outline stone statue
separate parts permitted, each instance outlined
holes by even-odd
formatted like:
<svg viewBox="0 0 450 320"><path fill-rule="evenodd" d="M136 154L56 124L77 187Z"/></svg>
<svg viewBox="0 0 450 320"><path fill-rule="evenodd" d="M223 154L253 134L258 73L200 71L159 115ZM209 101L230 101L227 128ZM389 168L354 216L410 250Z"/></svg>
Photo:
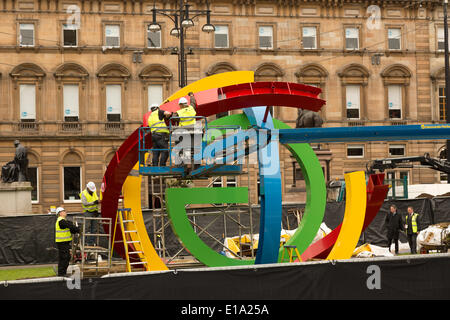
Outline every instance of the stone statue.
<svg viewBox="0 0 450 320"><path fill-rule="evenodd" d="M19 140L14 140L14 144L16 148L14 160L18 168L18 182L28 181L27 170L28 172L28 166L27 149L22 145L21 145Z"/></svg>
<svg viewBox="0 0 450 320"><path fill-rule="evenodd" d="M307 128L318 127L322 127L323 121L323 120L318 113L310 110L306 110L298 108L298 114L296 122L296 128Z"/></svg>
<svg viewBox="0 0 450 320"><path fill-rule="evenodd" d="M21 182L28 181L27 172L28 168L28 164L27 151L25 147L20 144L19 140L15 140L14 143L15 147L16 147L14 159L2 167L2 181L6 183L15 182Z"/></svg>

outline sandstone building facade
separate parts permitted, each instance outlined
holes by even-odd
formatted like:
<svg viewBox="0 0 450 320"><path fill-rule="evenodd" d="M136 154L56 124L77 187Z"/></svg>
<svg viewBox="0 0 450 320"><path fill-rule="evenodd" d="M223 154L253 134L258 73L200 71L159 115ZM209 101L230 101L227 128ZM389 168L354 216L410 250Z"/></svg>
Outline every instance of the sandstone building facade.
<svg viewBox="0 0 450 320"><path fill-rule="evenodd" d="M169 34L174 25L168 18L158 15L161 32L152 35L146 30L152 19L153 1L75 0L5 0L0 2L0 159L3 164L12 159L14 150L13 142L17 137L29 149L30 173L35 187L33 212L45 212L50 205L64 205L70 212L82 209L77 195L91 179L99 187L107 165L121 143L141 122L151 103L161 101L178 89L177 50L179 40ZM274 1L210 0L211 21L216 27L215 33L205 33L200 30L205 21L204 17L194 18L195 25L187 30L186 42L188 83L212 74L236 70L254 70L256 80L300 82L321 87L327 104L321 112L327 126L390 125L445 122L443 13L441 1L433 0L364 1L360 0ZM326 179L341 178L346 171L364 170L369 159L406 155L420 155L427 152L436 157L445 143L441 141L395 141L389 142L325 144L315 147L324 169ZM301 201L304 183L298 168L284 149L281 163L284 201ZM389 172L390 177L400 178L407 175L410 183L440 183L440 173L425 169L406 169ZM273 115L295 127L296 109L275 108ZM247 177L223 179L215 184L248 186ZM257 201L257 173L253 168L250 172L250 184L253 202ZM166 0L156 2L157 8L176 8L178 1ZM202 0L190 1L192 8L207 9L208 2ZM148 199L144 196L144 207L149 205Z"/></svg>

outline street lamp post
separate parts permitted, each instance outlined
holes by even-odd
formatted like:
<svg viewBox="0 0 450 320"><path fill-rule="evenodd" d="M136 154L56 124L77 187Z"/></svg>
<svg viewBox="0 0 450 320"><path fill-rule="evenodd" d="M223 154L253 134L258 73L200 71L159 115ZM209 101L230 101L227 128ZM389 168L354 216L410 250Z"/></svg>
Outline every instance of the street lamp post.
<svg viewBox="0 0 450 320"><path fill-rule="evenodd" d="M445 72L445 111L446 123L450 123L450 107L449 103L450 95L450 86L449 63L449 48L448 29L447 14L447 10L448 0L444 0L443 10L444 12L444 46ZM446 139L446 153L447 161L450 161L450 140ZM447 182L450 183L450 173L447 176Z"/></svg>
<svg viewBox="0 0 450 320"><path fill-rule="evenodd" d="M184 0L179 0L179 9L157 9L154 4L152 11L153 19L152 24L147 27L150 32L157 32L161 30L161 26L156 22L156 15L160 14L170 18L174 24L174 28L171 28L170 35L178 37L180 42L179 46L179 50L177 50L178 58L178 64L179 86L181 88L185 87L187 83L187 66L186 55L184 45L185 35L185 29L194 26L193 19L197 17L197 16L206 15L207 20L206 24L202 26L202 31L207 32L215 32L215 27L210 22L210 14L209 5L207 2L207 10L191 10L189 4L184 2Z"/></svg>

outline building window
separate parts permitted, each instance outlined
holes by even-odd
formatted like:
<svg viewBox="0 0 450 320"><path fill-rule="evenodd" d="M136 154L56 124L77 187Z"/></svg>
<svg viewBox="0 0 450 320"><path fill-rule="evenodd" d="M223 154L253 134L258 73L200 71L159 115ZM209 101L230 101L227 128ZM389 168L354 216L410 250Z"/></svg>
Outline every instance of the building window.
<svg viewBox="0 0 450 320"><path fill-rule="evenodd" d="M147 30L147 47L150 48L161 48L161 30L154 32Z"/></svg>
<svg viewBox="0 0 450 320"><path fill-rule="evenodd" d="M120 47L120 26L118 25L105 25L105 45L108 47Z"/></svg>
<svg viewBox="0 0 450 320"><path fill-rule="evenodd" d="M364 156L364 145L348 145L347 148L347 158L363 158Z"/></svg>
<svg viewBox="0 0 450 320"><path fill-rule="evenodd" d="M229 176L228 175L227 180L226 186L229 187L237 187L237 180L235 176Z"/></svg>
<svg viewBox="0 0 450 320"><path fill-rule="evenodd" d="M80 200L81 184L81 167L75 166L65 166L63 169L64 201L73 201Z"/></svg>
<svg viewBox="0 0 450 320"><path fill-rule="evenodd" d="M32 203L38 203L39 201L39 189L38 180L39 182L38 175L38 168L36 167L28 167L27 176L31 184L32 189L31 193L31 197Z"/></svg>
<svg viewBox="0 0 450 320"><path fill-rule="evenodd" d="M437 43L438 51L444 51L445 49L445 38L444 29L443 27L439 27L437 30ZM450 47L450 42L449 44L449 49Z"/></svg>
<svg viewBox="0 0 450 320"><path fill-rule="evenodd" d="M19 36L19 42L20 46L34 46L35 44L35 40L34 42L35 36L35 25L31 23L23 23L19 24L19 26L20 31Z"/></svg>
<svg viewBox="0 0 450 320"><path fill-rule="evenodd" d="M361 102L360 93L360 86L358 85L347 85L346 88L346 115L347 119L360 119L360 100Z"/></svg>
<svg viewBox="0 0 450 320"><path fill-rule="evenodd" d="M394 144L396 145L389 145L389 156L392 157L405 156L405 145L398 145Z"/></svg>
<svg viewBox="0 0 450 320"><path fill-rule="evenodd" d="M348 50L358 50L359 48L359 28L345 28L345 48Z"/></svg>
<svg viewBox="0 0 450 320"><path fill-rule="evenodd" d="M441 86L439 86L439 120L446 120L446 100L445 91L445 87Z"/></svg>
<svg viewBox="0 0 450 320"><path fill-rule="evenodd" d="M220 178L214 179L214 181L212 183L212 187L219 187L219 188L223 186L223 181L221 177Z"/></svg>
<svg viewBox="0 0 450 320"><path fill-rule="evenodd" d="M106 86L106 107L107 121L111 121L116 122L121 120L122 106L122 88L120 84L110 84Z"/></svg>
<svg viewBox="0 0 450 320"><path fill-rule="evenodd" d="M401 180L405 179L406 176L406 179L408 182L409 185L409 172L407 171L400 171L399 174L399 179Z"/></svg>
<svg viewBox="0 0 450 320"><path fill-rule="evenodd" d="M64 121L75 122L79 120L79 86L76 84L63 84L63 99Z"/></svg>
<svg viewBox="0 0 450 320"><path fill-rule="evenodd" d="M148 111L150 111L151 106L154 104L161 105L163 101L163 85L161 84L152 84L148 86Z"/></svg>
<svg viewBox="0 0 450 320"><path fill-rule="evenodd" d="M389 119L401 119L402 117L402 86L400 85L389 85L388 88L388 103Z"/></svg>
<svg viewBox="0 0 450 320"><path fill-rule="evenodd" d="M34 122L36 119L36 85L32 84L20 84L20 117L21 121L26 122Z"/></svg>
<svg viewBox="0 0 450 320"><path fill-rule="evenodd" d="M317 38L316 27L302 27L302 45L303 49L317 49Z"/></svg>
<svg viewBox="0 0 450 320"><path fill-rule="evenodd" d="M388 106L384 109L385 111L386 119L403 119L407 118L409 114L408 97L408 90L412 73L408 68L400 64L394 64L385 68L380 74L382 78L385 89L385 105Z"/></svg>
<svg viewBox="0 0 450 320"><path fill-rule="evenodd" d="M214 47L217 48L229 48L229 29L227 25L216 25L215 28L216 28L214 34Z"/></svg>
<svg viewBox="0 0 450 320"><path fill-rule="evenodd" d="M66 47L76 47L78 42L78 33L76 27L76 25L71 25L63 24L63 46Z"/></svg>
<svg viewBox="0 0 450 320"><path fill-rule="evenodd" d="M401 48L401 29L399 28L389 28L388 31L388 46L389 50L400 50Z"/></svg>
<svg viewBox="0 0 450 320"><path fill-rule="evenodd" d="M260 26L259 29L259 48L262 49L273 49L273 27L271 26Z"/></svg>

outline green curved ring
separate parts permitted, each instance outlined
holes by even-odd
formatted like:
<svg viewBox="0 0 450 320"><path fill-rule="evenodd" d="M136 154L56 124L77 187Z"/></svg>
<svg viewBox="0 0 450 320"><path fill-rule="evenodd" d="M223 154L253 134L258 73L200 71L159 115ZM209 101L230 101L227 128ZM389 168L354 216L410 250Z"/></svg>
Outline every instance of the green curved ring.
<svg viewBox="0 0 450 320"><path fill-rule="evenodd" d="M193 256L206 265L210 267L242 265L254 264L254 260L243 260L231 259L216 252L207 246L194 231L186 214L185 205L190 204L221 203L248 203L248 188L238 188L170 188L166 189L167 208L170 222L175 233ZM305 178L307 197L305 212L302 220L297 230L287 243L289 245L295 245L301 254L308 247L316 235L324 216L326 201L326 191L322 169L316 155L308 143L287 144L286 146L299 163ZM248 128L250 124L245 114L235 114L212 121L208 126L219 125L238 125L242 128ZM275 129L284 129L291 127L274 118ZM279 261L282 253L280 248Z"/></svg>

